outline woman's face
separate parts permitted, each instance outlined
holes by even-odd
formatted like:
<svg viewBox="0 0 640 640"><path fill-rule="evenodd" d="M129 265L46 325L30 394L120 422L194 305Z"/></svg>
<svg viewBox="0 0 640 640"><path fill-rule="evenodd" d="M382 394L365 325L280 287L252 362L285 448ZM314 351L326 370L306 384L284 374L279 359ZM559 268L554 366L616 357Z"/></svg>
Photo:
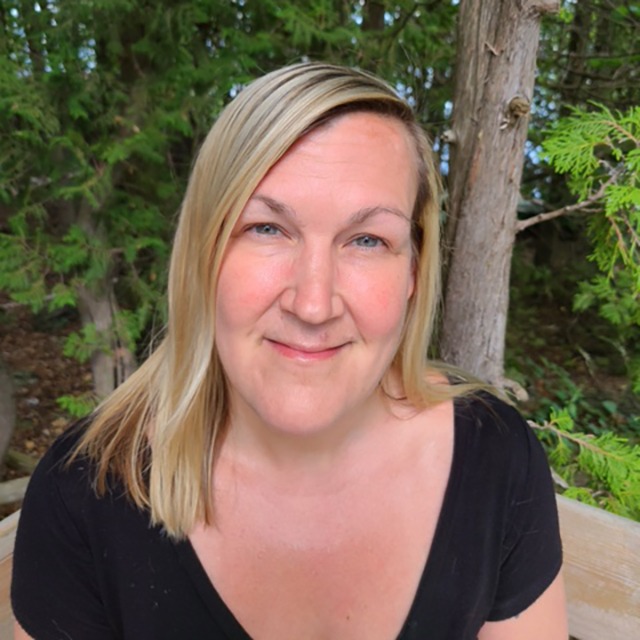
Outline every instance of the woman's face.
<svg viewBox="0 0 640 640"><path fill-rule="evenodd" d="M403 124L393 119L365 112L345 115L305 136L271 169L254 192L233 230L219 275L216 303L216 346L229 383L232 428L259 427L290 434L311 434L337 426L357 428L382 407L379 385L398 348L408 301L414 288L411 236L411 217L417 188L415 150Z"/></svg>

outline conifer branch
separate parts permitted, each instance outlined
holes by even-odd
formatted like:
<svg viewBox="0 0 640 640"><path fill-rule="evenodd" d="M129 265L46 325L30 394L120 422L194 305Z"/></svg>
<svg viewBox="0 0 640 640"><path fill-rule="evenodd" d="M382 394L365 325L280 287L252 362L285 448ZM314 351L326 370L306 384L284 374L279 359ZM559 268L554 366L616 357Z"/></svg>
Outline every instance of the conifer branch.
<svg viewBox="0 0 640 640"><path fill-rule="evenodd" d="M559 465L560 473L554 474L554 480L572 497L607 509L630 518L640 520L638 501L640 497L640 446L635 445L626 438L609 431L597 435L578 432L574 432L574 421L565 408L559 411L552 410L550 419L539 425L529 420L529 425L534 429L553 434L557 443L548 449L550 463ZM570 448L568 444L577 446L577 451Z"/></svg>
<svg viewBox="0 0 640 640"><path fill-rule="evenodd" d="M518 221L515 227L516 234L534 225L577 211L585 210L591 205L602 199L607 188L617 180L620 171L615 171L606 182L602 183L599 189L587 198L579 202L548 212L541 213L533 217Z"/></svg>
<svg viewBox="0 0 640 640"><path fill-rule="evenodd" d="M603 122L609 126L616 131L629 141L633 142L636 146L640 146L640 139L637 138L627 129L614 120L607 120Z"/></svg>
<svg viewBox="0 0 640 640"><path fill-rule="evenodd" d="M622 455L614 453L612 450L600 447L593 443L594 437L584 433L573 434L560 428L548 421L541 425L528 420L530 427L543 431L549 431L559 438L563 438L581 447L589 450L596 455L606 457L622 464L625 464L629 462L628 458Z"/></svg>
<svg viewBox="0 0 640 640"><path fill-rule="evenodd" d="M619 227L613 218L609 220L609 221L615 233L617 240L617 244L620 255L625 263L626 253L626 245L623 237Z"/></svg>
<svg viewBox="0 0 640 640"><path fill-rule="evenodd" d="M634 228L631 224L628 217L624 215L623 220L632 238L632 248L630 252L632 254L635 248L640 248L640 237Z"/></svg>

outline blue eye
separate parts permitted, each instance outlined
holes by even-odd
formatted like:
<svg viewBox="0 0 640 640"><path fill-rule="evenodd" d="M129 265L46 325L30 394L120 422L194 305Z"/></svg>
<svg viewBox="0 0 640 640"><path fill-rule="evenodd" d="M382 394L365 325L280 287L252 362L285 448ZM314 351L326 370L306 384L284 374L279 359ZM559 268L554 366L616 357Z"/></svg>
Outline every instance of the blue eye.
<svg viewBox="0 0 640 640"><path fill-rule="evenodd" d="M250 227L249 230L259 235L274 236L280 233L280 229L276 226L272 224L268 223L262 223L260 224L256 224Z"/></svg>
<svg viewBox="0 0 640 640"><path fill-rule="evenodd" d="M383 241L379 238L375 236L368 235L364 235L355 239L354 241L356 245L365 248L376 248L382 245Z"/></svg>

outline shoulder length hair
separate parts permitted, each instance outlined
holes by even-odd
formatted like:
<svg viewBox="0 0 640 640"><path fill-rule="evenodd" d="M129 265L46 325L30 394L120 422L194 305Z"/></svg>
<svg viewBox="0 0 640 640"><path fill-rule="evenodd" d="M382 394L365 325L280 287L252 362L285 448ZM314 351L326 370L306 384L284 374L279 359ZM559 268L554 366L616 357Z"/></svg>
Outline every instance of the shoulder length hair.
<svg viewBox="0 0 640 640"><path fill-rule="evenodd" d="M73 455L88 455L96 465L95 487L99 496L107 491L110 477L120 481L135 504L149 510L153 524L160 524L175 540L185 537L198 520L213 521L211 474L227 422L229 406L225 376L214 346L214 309L217 280L226 245L237 218L262 178L296 141L310 131L347 112L370 111L402 122L415 146L418 183L412 223L416 284L409 305L401 342L392 366L402 379L405 400L420 408L462 392L430 375L427 354L439 290L439 182L430 145L408 105L382 80L361 71L323 63L301 63L272 72L250 84L224 109L204 141L193 168L182 205L171 257L168 290L168 325L161 344L139 369L99 406Z"/></svg>

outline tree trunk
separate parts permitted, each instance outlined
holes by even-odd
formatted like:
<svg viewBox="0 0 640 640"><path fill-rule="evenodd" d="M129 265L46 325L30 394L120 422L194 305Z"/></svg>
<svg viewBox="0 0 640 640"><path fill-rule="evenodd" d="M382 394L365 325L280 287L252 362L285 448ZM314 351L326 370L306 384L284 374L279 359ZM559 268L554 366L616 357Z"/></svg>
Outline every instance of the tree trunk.
<svg viewBox="0 0 640 640"><path fill-rule="evenodd" d="M379 0L367 0L363 6L363 18L362 27L363 31L382 31L384 28L385 4Z"/></svg>
<svg viewBox="0 0 640 640"><path fill-rule="evenodd" d="M98 399L103 399L108 395L133 372L133 358L129 351L121 348L114 344L116 335L114 329L116 308L115 307L115 297L111 287L106 284L100 291L91 290L83 286L78 286L78 307L83 325L93 324L96 328L98 335L102 337L105 343L103 347L95 349L91 355L91 363L94 391Z"/></svg>
<svg viewBox="0 0 640 640"><path fill-rule="evenodd" d="M82 284L77 285L78 307L83 325L93 324L104 343L91 354L91 364L95 395L101 400L107 396L135 370L135 356L119 341L119 334L116 324L116 316L118 309L111 273L107 273L104 279L97 285L89 287ZM101 232L95 221L95 212L84 202L78 214L78 223L89 235L100 236Z"/></svg>
<svg viewBox="0 0 640 640"><path fill-rule="evenodd" d="M461 0L458 26L458 47L451 147L448 220L445 241L449 252L443 320L440 336L440 352L442 359L495 384L503 384L504 348L508 306L510 265L515 235L516 213L523 163L529 108L532 97L541 14L559 9L557 0L481 0Z"/></svg>

